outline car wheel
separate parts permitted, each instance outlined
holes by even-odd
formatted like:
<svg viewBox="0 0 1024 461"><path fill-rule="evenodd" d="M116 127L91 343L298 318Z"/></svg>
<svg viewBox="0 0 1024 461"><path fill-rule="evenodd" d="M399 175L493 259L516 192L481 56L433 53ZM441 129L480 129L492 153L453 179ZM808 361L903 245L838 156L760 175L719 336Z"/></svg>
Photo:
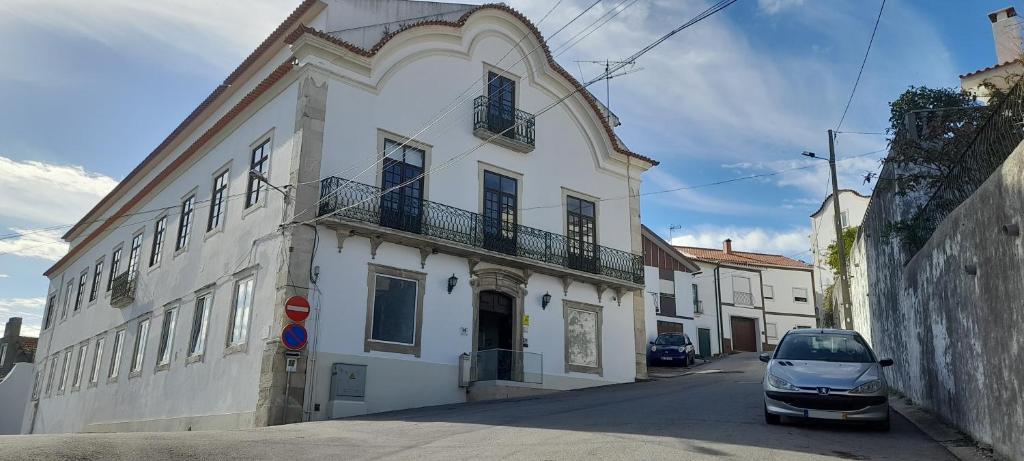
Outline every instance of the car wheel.
<svg viewBox="0 0 1024 461"><path fill-rule="evenodd" d="M764 409L765 422L770 425L777 425L781 424L781 416L769 413L765 404Z"/></svg>

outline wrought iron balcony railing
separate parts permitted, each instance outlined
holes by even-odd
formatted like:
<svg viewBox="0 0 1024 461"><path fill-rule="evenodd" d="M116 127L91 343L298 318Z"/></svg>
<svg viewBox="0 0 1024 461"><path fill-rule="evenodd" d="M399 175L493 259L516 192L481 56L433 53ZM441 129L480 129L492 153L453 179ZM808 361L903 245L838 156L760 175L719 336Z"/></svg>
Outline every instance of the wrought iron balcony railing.
<svg viewBox="0 0 1024 461"><path fill-rule="evenodd" d="M744 292L734 291L734 304L739 305L750 306L754 306L752 293Z"/></svg>
<svg viewBox="0 0 1024 461"><path fill-rule="evenodd" d="M536 384L543 384L543 354L503 349L491 349L474 353L473 357L471 382L486 381L509 381Z"/></svg>
<svg viewBox="0 0 1024 461"><path fill-rule="evenodd" d="M565 236L530 227L502 222L473 212L426 200L416 200L405 197L401 200L395 199L396 191L383 194L380 188L330 176L321 181L321 197L318 216L328 216L363 222L440 239L464 245L617 279L643 285L643 263L642 256L625 251L570 240Z"/></svg>
<svg viewBox="0 0 1024 461"><path fill-rule="evenodd" d="M517 109L512 105L501 103L496 100L492 100L485 96L479 96L474 101L474 131L479 136L489 138L496 136L493 140L500 143L509 139L514 145L508 146L522 150L532 150L535 145L535 115Z"/></svg>
<svg viewBox="0 0 1024 461"><path fill-rule="evenodd" d="M122 307L134 301L134 297L136 285L136 277L127 271L115 277L111 283L111 305L114 307Z"/></svg>

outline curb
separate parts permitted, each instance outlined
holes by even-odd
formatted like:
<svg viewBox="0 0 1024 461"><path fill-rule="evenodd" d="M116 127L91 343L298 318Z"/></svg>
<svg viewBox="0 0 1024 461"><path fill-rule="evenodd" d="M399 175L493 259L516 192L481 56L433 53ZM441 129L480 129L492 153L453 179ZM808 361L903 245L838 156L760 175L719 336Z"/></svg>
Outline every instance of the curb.
<svg viewBox="0 0 1024 461"><path fill-rule="evenodd" d="M908 403L901 395L890 394L890 407L912 423L916 427L936 442L944 447L948 452L961 461L989 461L997 459L991 452L980 447L968 436L942 422L930 413L918 407Z"/></svg>

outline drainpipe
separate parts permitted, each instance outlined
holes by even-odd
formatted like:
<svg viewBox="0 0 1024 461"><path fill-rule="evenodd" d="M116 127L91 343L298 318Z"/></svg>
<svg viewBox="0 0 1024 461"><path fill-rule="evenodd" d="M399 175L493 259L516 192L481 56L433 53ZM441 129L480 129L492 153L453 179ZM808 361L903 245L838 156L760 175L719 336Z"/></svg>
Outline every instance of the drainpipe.
<svg viewBox="0 0 1024 461"><path fill-rule="evenodd" d="M717 263L713 272L714 276L714 285L716 313L718 320L718 332L719 338L720 354L724 354L724 339L722 315L722 311L720 297L720 272L721 266Z"/></svg>
<svg viewBox="0 0 1024 461"><path fill-rule="evenodd" d="M767 332L766 309L765 300L763 294L763 271L758 270L758 279L760 284L759 291L761 295L762 324L762 334L763 340L761 349L761 353L766 351L764 350L768 344ZM813 284L812 286L812 292L813 290Z"/></svg>

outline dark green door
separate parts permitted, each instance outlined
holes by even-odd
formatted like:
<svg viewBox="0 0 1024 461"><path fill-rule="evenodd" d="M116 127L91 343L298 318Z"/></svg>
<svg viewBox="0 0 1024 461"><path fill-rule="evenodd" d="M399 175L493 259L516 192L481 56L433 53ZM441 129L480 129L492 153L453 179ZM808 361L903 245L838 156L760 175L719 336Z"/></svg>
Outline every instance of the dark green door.
<svg viewBox="0 0 1024 461"><path fill-rule="evenodd" d="M698 330L698 345L699 347L698 354L701 358L705 359L709 359L711 356L711 346L710 329L700 328Z"/></svg>

